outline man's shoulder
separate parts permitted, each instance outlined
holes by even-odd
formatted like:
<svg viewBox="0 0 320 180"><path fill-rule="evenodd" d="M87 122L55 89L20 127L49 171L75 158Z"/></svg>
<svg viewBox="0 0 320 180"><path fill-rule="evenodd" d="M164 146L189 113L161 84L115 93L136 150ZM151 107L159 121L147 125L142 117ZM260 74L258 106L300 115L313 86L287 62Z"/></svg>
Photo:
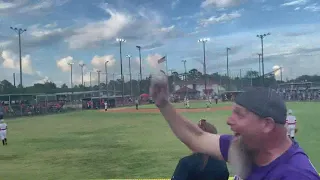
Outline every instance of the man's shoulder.
<svg viewBox="0 0 320 180"><path fill-rule="evenodd" d="M320 178L319 174L315 171L310 171L310 169L304 168L300 168L295 166L289 165L287 167L282 169L281 178L279 179L284 180L316 180L320 180Z"/></svg>

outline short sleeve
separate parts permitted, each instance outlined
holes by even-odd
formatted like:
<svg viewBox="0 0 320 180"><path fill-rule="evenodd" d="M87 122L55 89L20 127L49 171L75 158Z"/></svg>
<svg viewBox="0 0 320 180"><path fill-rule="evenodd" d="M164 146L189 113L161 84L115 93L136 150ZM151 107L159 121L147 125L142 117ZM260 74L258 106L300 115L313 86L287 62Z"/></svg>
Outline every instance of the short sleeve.
<svg viewBox="0 0 320 180"><path fill-rule="evenodd" d="M320 176L308 174L296 172L292 172L290 173L286 173L286 175L284 175L279 179L284 180L320 180Z"/></svg>
<svg viewBox="0 0 320 180"><path fill-rule="evenodd" d="M231 141L233 136L231 135L221 135L219 140L220 146L220 151L225 161L228 161L228 153Z"/></svg>

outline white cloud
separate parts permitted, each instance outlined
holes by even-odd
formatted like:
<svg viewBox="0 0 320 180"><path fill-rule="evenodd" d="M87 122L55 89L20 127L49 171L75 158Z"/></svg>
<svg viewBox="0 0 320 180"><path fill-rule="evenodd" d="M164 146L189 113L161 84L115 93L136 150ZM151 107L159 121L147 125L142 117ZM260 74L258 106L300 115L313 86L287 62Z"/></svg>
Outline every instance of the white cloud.
<svg viewBox="0 0 320 180"><path fill-rule="evenodd" d="M61 28L49 29L45 29L39 28L39 25L34 25L30 27L28 31L30 35L36 37L36 38L40 38L51 35L56 33L60 33L64 31L65 30ZM53 27L52 25L51 27ZM48 26L47 28L49 28Z"/></svg>
<svg viewBox="0 0 320 180"><path fill-rule="evenodd" d="M177 8L176 7L180 2L180 0L173 0L171 4L171 8L173 9Z"/></svg>
<svg viewBox="0 0 320 180"><path fill-rule="evenodd" d="M295 6L300 5L304 5L310 0L291 0L291 1L281 4L281 6Z"/></svg>
<svg viewBox="0 0 320 180"><path fill-rule="evenodd" d="M319 5L316 3L313 4L305 7L304 10L307 10L313 12L320 12L320 5Z"/></svg>
<svg viewBox="0 0 320 180"><path fill-rule="evenodd" d="M56 61L57 67L63 71L63 72L67 72L70 71L70 65L68 63L74 62L73 57L69 56L66 57Z"/></svg>
<svg viewBox="0 0 320 180"><path fill-rule="evenodd" d="M4 68L18 70L20 69L19 57L15 54L12 52L7 50L3 50L1 54L1 58L3 59L2 65ZM28 74L33 74L34 72L32 65L31 55L26 55L22 57L22 69L23 73Z"/></svg>
<svg viewBox="0 0 320 180"><path fill-rule="evenodd" d="M108 60L107 67L109 67L114 66L116 61L113 55L97 56L98 55L94 56L92 60L91 59L91 63L93 67L98 69L100 70L104 70L106 60L107 62Z"/></svg>
<svg viewBox="0 0 320 180"><path fill-rule="evenodd" d="M205 0L205 1L201 3L201 7L203 8L210 7L223 8L227 8L233 6L235 6L241 3L244 0Z"/></svg>
<svg viewBox="0 0 320 180"><path fill-rule="evenodd" d="M223 23L226 22L231 21L237 18L241 17L241 13L238 11L234 11L234 12L227 14L228 13L224 13L219 16L213 16L209 18L200 20L200 24L205 27L211 24Z"/></svg>
<svg viewBox="0 0 320 180"><path fill-rule="evenodd" d="M107 40L111 40L115 41L115 39L122 29L123 30L130 23L134 20L132 18L129 14L121 13L111 9L106 9L106 10L110 16L111 17L107 20L106 20L95 22L90 23L74 32L76 33L66 40L66 41L69 45L69 47L73 49L82 48L89 46L94 46L96 42L106 41Z"/></svg>
<svg viewBox="0 0 320 180"><path fill-rule="evenodd" d="M21 8L19 11L21 13L32 13L40 11L44 11L44 10L48 11L48 9L52 9L53 7L60 6L68 2L70 0L42 0L37 3L31 4L30 4Z"/></svg>

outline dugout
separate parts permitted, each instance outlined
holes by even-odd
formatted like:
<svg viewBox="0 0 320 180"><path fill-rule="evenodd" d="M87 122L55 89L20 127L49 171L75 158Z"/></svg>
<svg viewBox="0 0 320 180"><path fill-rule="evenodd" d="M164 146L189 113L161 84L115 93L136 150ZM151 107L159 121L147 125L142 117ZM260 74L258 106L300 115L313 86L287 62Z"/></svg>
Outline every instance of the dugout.
<svg viewBox="0 0 320 180"><path fill-rule="evenodd" d="M225 92L221 94L222 101L234 101L235 97L240 94L244 92L245 91L225 91Z"/></svg>
<svg viewBox="0 0 320 180"><path fill-rule="evenodd" d="M0 95L0 101L5 110L4 114L5 113L8 116L18 116L29 115L33 113L34 111L34 106L36 103L36 96L39 94L2 94L4 95Z"/></svg>
<svg viewBox="0 0 320 180"><path fill-rule="evenodd" d="M108 108L112 108L116 107L116 98L114 97L92 97L88 98L83 98L82 101L82 109L99 109L104 108L104 103L106 100L108 104Z"/></svg>

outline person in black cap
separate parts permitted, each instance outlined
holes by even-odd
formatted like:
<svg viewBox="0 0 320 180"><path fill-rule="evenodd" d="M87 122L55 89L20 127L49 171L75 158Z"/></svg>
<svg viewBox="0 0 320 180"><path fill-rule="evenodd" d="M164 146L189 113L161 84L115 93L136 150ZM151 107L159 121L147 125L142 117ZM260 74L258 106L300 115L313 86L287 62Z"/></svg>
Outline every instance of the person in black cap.
<svg viewBox="0 0 320 180"><path fill-rule="evenodd" d="M236 170L236 179L259 180L277 179L282 180L320 180L320 177L308 157L295 141L291 140L287 135L287 131L285 127L287 109L285 103L281 98L274 90L267 88L253 88L237 96L232 107L232 113L227 122L234 134L235 135L220 135L208 133L204 131L195 124L179 114L175 109L168 101L169 94L168 91L168 80L165 78L151 80L150 93L161 113L167 121L174 134L194 152L204 153L222 160L229 162ZM233 146L233 141L238 142L239 146ZM242 164L237 160L243 160L247 163ZM248 154L248 158L240 157ZM240 172L245 169L247 172Z"/></svg>

